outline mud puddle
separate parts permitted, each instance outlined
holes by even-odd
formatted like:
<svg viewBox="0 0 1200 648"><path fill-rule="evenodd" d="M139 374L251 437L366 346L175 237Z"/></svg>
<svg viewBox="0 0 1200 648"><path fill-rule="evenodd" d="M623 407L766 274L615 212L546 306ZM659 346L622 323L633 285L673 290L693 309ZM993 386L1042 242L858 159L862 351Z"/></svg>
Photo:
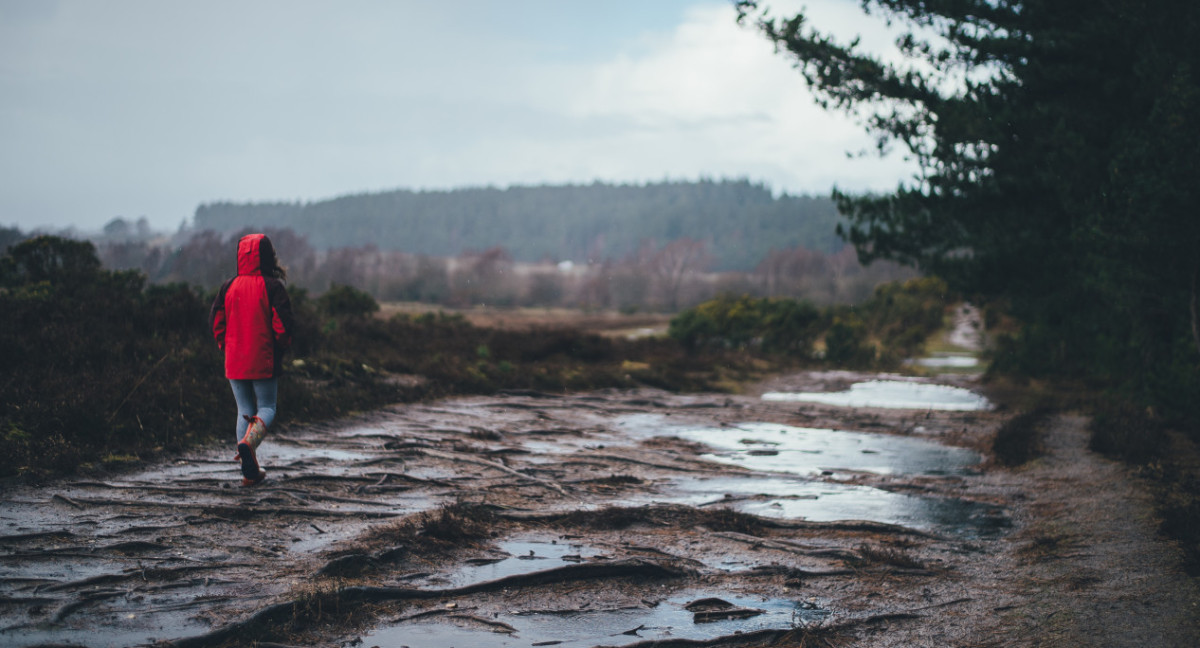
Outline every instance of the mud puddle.
<svg viewBox="0 0 1200 648"><path fill-rule="evenodd" d="M895 380L871 380L853 384L847 390L838 392L767 392L762 395L763 400L781 402L810 402L854 408L875 408L953 411L983 411L993 407L986 398L967 389L947 385Z"/></svg>
<svg viewBox="0 0 1200 648"><path fill-rule="evenodd" d="M1001 532L1011 524L1003 508L994 505L949 497L925 497L892 492L874 487L785 478L759 477L689 477L670 481L656 487L657 492L628 499L623 504L638 505L669 503L701 507L722 507L765 518L805 520L819 522L846 520L862 520L902 526L965 538L976 538Z"/></svg>
<svg viewBox="0 0 1200 648"><path fill-rule="evenodd" d="M766 423L740 423L714 429L674 425L665 416L633 415L620 418L616 424L632 438L675 437L700 444L710 451L699 454L700 458L761 473L789 473L807 479L765 476L718 477L683 477L655 485L654 494L643 494L621 503L642 504L669 502L697 506L724 506L756 516L824 521L866 520L970 537L996 532L1009 523L1001 508L954 498L913 496L868 486L839 483L862 474L940 476L972 474L982 458L977 452L913 438Z"/></svg>
<svg viewBox="0 0 1200 648"><path fill-rule="evenodd" d="M642 606L619 609L541 611L500 615L484 619L464 614L448 614L445 622L415 621L380 628L361 638L364 646L406 646L426 648L470 648L556 646L567 648L590 648L594 646L619 646L669 640L699 641L771 629L786 630L827 619L831 612L819 608L815 602L735 596L720 592L688 591Z"/></svg>
<svg viewBox="0 0 1200 648"><path fill-rule="evenodd" d="M781 472L812 476L843 471L885 474L932 475L962 474L981 461L980 455L970 450L952 447L921 439L829 429L807 428L774 423L752 422L716 427L694 427L671 424L665 420L641 416L625 426L639 433L682 438L715 450L701 455L704 459L739 466L756 471Z"/></svg>
<svg viewBox="0 0 1200 648"><path fill-rule="evenodd" d="M906 361L907 364L930 368L951 369L971 369L980 367L980 361L976 356L968 354L956 353L939 353L927 357L915 358Z"/></svg>
<svg viewBox="0 0 1200 648"><path fill-rule="evenodd" d="M496 580L519 575L535 573L556 566L579 563L603 557L603 552L585 544L566 542L511 539L498 544L484 555L467 559L465 565L448 574L433 574L417 579L410 580L414 585L433 588L462 587L475 583Z"/></svg>

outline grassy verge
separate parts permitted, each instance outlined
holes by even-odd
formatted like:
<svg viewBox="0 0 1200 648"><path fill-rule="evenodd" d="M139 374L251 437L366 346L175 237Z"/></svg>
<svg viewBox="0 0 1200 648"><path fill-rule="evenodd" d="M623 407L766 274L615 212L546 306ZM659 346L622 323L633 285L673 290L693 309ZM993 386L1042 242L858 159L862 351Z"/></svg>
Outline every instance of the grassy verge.
<svg viewBox="0 0 1200 648"><path fill-rule="evenodd" d="M1110 402L1096 408L1092 421L1091 449L1137 467L1137 471L1154 493L1161 532L1178 543L1183 551L1186 571L1190 576L1200 576L1200 455L1192 438L1177 427L1152 418L1145 410Z"/></svg>
<svg viewBox="0 0 1200 648"><path fill-rule="evenodd" d="M1042 423L1056 412L1077 411L1090 416L1090 449L1132 467L1155 496L1155 510L1163 536L1178 543L1184 554L1184 567L1189 575L1200 576L1200 453L1194 440L1199 436L1189 430L1187 421L1166 421L1109 389L1070 381L1034 380L1011 375L991 375L988 387L995 397L1020 413L1012 417L998 430L993 447L998 463L1007 466L1018 466L1041 455Z"/></svg>

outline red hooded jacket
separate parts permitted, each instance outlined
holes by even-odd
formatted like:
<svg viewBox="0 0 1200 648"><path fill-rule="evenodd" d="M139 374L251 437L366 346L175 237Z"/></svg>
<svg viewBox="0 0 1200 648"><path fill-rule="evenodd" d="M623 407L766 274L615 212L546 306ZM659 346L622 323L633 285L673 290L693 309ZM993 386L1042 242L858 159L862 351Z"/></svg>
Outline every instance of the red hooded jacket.
<svg viewBox="0 0 1200 648"><path fill-rule="evenodd" d="M249 234L238 242L237 275L222 286L211 307L210 320L214 337L225 355L225 373L227 378L252 380L277 377L281 372L283 354L290 345L294 322L289 298L281 279L262 274L263 256L270 256L269 267L275 268L274 249L264 234Z"/></svg>

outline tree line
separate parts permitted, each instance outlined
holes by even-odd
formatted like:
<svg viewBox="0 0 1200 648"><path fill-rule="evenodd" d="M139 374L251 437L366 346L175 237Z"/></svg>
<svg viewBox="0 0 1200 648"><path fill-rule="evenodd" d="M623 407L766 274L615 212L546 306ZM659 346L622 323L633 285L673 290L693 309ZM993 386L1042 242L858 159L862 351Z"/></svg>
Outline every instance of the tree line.
<svg viewBox="0 0 1200 648"><path fill-rule="evenodd" d="M193 221L195 229L228 233L245 227L291 229L319 250L373 245L382 250L451 257L473 250L503 247L514 260L522 262L554 261L595 262L632 256L649 240L660 246L686 237L706 243L714 270L751 271L772 248L801 248L835 254L844 244L834 232L841 219L830 197L775 195L764 185L742 180L713 181L541 186L423 191L401 190L358 194L311 202L209 203L198 206Z"/></svg>

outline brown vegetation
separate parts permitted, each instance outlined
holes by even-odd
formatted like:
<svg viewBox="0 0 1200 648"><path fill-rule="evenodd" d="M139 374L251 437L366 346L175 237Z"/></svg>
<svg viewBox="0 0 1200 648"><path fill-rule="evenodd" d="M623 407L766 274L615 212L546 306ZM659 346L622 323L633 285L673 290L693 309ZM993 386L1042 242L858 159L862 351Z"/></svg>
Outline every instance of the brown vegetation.
<svg viewBox="0 0 1200 648"><path fill-rule="evenodd" d="M351 286L383 301L419 302L457 308L481 305L506 308L528 306L623 311L673 312L725 293L800 298L823 304L860 302L868 298L878 283L910 278L916 274L891 262L862 266L850 246L832 254L798 247L773 250L752 272L710 272L712 253L702 241L685 237L659 244L648 240L626 258L594 259L585 264L517 262L501 247L465 252L457 257L438 257L384 250L371 246L318 250L289 229L266 229L288 270L291 284L319 294L338 284ZM168 243L145 240L109 240L101 243L97 251L106 268L140 270L154 283L182 282L214 289L232 268L231 255L241 231L226 236L210 231L199 231Z"/></svg>

